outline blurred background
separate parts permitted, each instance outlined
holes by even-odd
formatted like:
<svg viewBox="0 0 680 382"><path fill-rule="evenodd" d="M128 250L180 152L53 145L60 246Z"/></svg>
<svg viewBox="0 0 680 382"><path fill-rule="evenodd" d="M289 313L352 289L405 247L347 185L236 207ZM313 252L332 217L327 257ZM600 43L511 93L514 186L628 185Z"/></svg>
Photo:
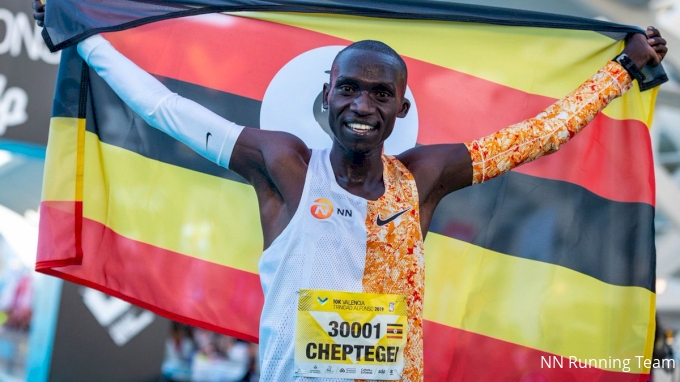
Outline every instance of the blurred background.
<svg viewBox="0 0 680 382"><path fill-rule="evenodd" d="M33 272L37 242L38 212L53 88L60 55L48 51L32 18L29 0L0 0L0 381L96 381L101 374L120 381L257 381L257 346L225 336L175 323L97 291ZM658 356L680 359L680 341L673 341L680 325L680 0L479 0L460 2L556 13L607 20L644 27L655 24L662 32L671 50L663 65L672 81L662 86L657 102L654 124L651 131L656 165L657 193L656 217L658 341L655 346ZM680 370L655 370L655 381L680 381Z"/></svg>

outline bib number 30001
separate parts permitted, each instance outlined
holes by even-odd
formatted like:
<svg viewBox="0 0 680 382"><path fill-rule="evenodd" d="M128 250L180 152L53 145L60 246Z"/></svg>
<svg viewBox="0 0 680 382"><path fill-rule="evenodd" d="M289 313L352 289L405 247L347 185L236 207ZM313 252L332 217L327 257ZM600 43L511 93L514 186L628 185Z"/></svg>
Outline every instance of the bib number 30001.
<svg viewBox="0 0 680 382"><path fill-rule="evenodd" d="M350 323L343 321L339 323L336 321L331 321L329 324L332 330L327 333L331 337L337 337L339 336L345 338L349 337L358 338L362 337L368 339L372 338L374 332L376 340L380 338L381 328L381 324L379 323L372 325L368 323L354 322Z"/></svg>
<svg viewBox="0 0 680 382"><path fill-rule="evenodd" d="M403 368L403 350L406 344L407 330L407 308L405 296L395 295L314 290L301 290L298 307L295 350L295 375L309 377L360 379L400 380Z"/></svg>

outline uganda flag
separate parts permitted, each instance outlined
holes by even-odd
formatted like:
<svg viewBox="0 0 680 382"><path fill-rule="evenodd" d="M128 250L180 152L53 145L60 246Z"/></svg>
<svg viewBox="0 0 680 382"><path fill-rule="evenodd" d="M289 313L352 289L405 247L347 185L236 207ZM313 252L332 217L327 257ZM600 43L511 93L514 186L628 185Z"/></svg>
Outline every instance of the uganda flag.
<svg viewBox="0 0 680 382"><path fill-rule="evenodd" d="M387 324L387 337L390 338L402 338L403 336L403 325L401 324Z"/></svg>
<svg viewBox="0 0 680 382"><path fill-rule="evenodd" d="M175 320L256 341L263 296L256 269L263 246L257 201L251 187L230 171L212 163L141 121L77 55L74 43L100 31L121 52L173 90L239 125L295 133L313 148L329 147L331 140L321 109L320 93L335 54L353 41L371 39L384 41L404 57L409 71L407 95L412 105L408 118L399 120L385 150L393 155L416 145L470 141L532 116L580 85L623 48L625 36L640 29L595 20L441 2L194 0L176 1L48 0L45 37L51 49L63 49L52 115L43 189L37 270L104 291ZM646 68L647 80L618 99L558 153L523 166L503 176L447 196L436 211L426 242L426 286L424 314L425 381L646 381L650 370L655 313L654 180L649 130L656 90L644 91L666 80L662 67Z"/></svg>

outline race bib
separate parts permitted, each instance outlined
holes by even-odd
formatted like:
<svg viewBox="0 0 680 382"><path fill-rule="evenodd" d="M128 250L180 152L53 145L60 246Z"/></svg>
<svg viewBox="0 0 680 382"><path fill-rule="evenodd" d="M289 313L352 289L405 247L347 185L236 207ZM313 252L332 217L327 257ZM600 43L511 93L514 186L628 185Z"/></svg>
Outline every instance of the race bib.
<svg viewBox="0 0 680 382"><path fill-rule="evenodd" d="M403 368L403 352L407 338L407 305L405 296L385 294L359 293L318 290L300 290L295 341L295 375L305 377L360 379L387 380L400 380Z"/></svg>

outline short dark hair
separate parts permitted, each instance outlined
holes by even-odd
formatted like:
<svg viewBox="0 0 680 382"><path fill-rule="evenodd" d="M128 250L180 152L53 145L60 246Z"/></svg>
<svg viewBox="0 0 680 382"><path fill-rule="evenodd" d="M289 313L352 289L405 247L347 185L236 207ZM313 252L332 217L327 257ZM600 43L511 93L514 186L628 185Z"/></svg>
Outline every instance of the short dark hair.
<svg viewBox="0 0 680 382"><path fill-rule="evenodd" d="M382 42L374 40L361 40L351 44L339 52L336 56L331 67L336 67L336 62L343 53L353 50L358 50L367 51L385 54L395 59L399 67L399 71L403 76L404 85L406 85L408 73L406 64L402 58L393 48Z"/></svg>

